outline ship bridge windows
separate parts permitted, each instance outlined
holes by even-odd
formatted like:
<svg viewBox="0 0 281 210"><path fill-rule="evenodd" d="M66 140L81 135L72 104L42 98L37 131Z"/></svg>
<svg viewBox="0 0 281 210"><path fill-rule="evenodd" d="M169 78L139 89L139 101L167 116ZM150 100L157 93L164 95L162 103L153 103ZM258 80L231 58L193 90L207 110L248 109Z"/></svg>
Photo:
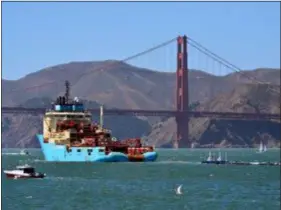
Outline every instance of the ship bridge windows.
<svg viewBox="0 0 281 210"><path fill-rule="evenodd" d="M77 152L81 152L81 149L77 149Z"/></svg>
<svg viewBox="0 0 281 210"><path fill-rule="evenodd" d="M24 173L28 173L31 174L35 172L34 168L26 168L22 171L24 171Z"/></svg>
<svg viewBox="0 0 281 210"><path fill-rule="evenodd" d="M81 115L66 115L67 118L71 118L72 119L77 118L75 119L79 118L83 118L85 116Z"/></svg>
<svg viewBox="0 0 281 210"><path fill-rule="evenodd" d="M91 118L91 116L89 115L67 115L64 117L71 119L78 119L81 118L79 119L86 118Z"/></svg>

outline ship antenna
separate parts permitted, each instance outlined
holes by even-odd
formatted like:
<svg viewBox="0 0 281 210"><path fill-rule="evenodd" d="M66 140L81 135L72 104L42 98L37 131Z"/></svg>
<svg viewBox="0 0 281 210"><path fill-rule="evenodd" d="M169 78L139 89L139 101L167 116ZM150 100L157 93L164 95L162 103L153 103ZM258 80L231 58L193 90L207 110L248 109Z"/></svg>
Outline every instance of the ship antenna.
<svg viewBox="0 0 281 210"><path fill-rule="evenodd" d="M66 80L65 83L66 90L65 95L66 104L68 104L70 92L70 84L68 80Z"/></svg>

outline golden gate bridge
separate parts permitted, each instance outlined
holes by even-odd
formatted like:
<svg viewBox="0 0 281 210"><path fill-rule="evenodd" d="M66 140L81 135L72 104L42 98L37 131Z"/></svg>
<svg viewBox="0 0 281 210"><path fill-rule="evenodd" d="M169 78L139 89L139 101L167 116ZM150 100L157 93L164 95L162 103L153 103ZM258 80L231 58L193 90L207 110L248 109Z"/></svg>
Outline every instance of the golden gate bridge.
<svg viewBox="0 0 281 210"><path fill-rule="evenodd" d="M99 69L105 70L110 69L114 69L115 65L121 62L127 62L129 61L150 53L158 49L166 46L172 43L176 42L177 46L176 61L176 110L164 110L120 109L104 109L104 115L119 115L142 116L160 116L175 117L177 126L176 134L177 133L176 141L174 139L174 147L179 147L182 145L186 145L190 148L191 143L188 138L189 134L189 118L205 118L251 120L280 120L280 114L262 113L259 112L255 113L246 113L224 112L202 111L190 110L189 105L189 87L188 48L194 48L206 56L223 66L229 69L233 72L237 72L243 77L254 83L268 85L267 91L280 95L280 91L271 87L268 83L259 80L253 77L251 77L239 68L206 48L191 38L184 35L174 38L149 49L126 58L120 61L113 62L97 66L93 69L80 75L77 81L87 74L90 74ZM2 107L2 113L13 114L43 114L47 110L43 108L7 107ZM57 83L57 81L50 82L25 88L24 90L35 89L40 87ZM100 109L90 109L91 112L98 113ZM24 91L21 89L17 90L13 90L10 92L20 91Z"/></svg>

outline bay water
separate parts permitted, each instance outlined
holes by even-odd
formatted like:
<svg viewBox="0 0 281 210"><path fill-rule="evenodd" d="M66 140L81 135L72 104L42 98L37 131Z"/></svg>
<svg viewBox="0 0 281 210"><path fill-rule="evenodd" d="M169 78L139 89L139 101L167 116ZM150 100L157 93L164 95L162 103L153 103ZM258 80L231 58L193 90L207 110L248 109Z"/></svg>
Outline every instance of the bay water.
<svg viewBox="0 0 281 210"><path fill-rule="evenodd" d="M208 156L209 149L158 149L159 157L156 162L148 163L53 163L44 161L43 155L39 149L28 149L30 156L19 155L20 149L2 149L2 155L2 209L39 210L94 210L179 210L183 209L198 210L242 209L253 210L263 209L270 210L280 210L280 166L245 166L223 165L201 165L200 161ZM221 149L222 157L226 151L228 160L247 161L280 161L280 149L270 149L264 153L258 154L255 149ZM42 172L48 174L45 179L38 180L6 179L3 170L12 169L21 164L28 164L34 166L38 172ZM182 184L182 194L177 196L175 189ZM213 154L218 154L218 149L212 149Z"/></svg>

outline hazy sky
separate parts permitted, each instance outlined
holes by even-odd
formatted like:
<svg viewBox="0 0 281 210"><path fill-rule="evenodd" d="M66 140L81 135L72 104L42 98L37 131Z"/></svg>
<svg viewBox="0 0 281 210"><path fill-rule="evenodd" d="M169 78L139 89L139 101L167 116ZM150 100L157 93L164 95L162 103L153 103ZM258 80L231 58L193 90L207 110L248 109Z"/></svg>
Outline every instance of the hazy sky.
<svg viewBox="0 0 281 210"><path fill-rule="evenodd" d="M153 3L149 2L129 3L113 3L107 2L103 3L87 2L76 3L38 2L21 3L15 2L4 2L2 6L2 74L4 79L17 79L31 72L54 65L74 61L84 61L114 59L122 59L170 39L180 34L186 34L221 56L243 69L250 69L260 67L280 67L280 6L279 2L272 3L258 2L215 3L193 2L172 3L164 2ZM175 71L175 43L150 54L131 61L130 64L166 71ZM194 50L190 49L189 65L194 68L203 68L210 72L219 71L215 63Z"/></svg>

